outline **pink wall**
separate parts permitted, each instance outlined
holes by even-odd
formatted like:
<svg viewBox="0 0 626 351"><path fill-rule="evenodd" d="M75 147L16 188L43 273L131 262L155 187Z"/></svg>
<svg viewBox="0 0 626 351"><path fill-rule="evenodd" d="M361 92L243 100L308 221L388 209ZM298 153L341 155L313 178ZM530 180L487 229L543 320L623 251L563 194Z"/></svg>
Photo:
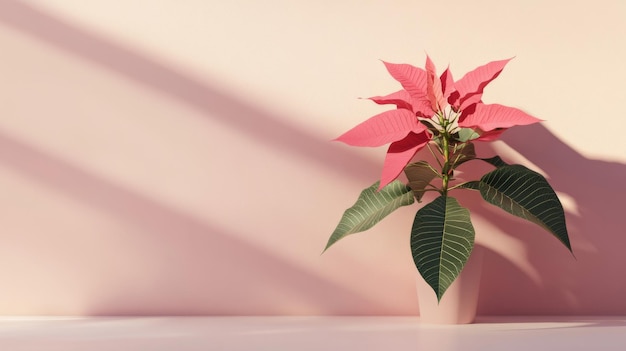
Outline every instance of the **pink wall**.
<svg viewBox="0 0 626 351"><path fill-rule="evenodd" d="M353 149L328 141L380 109L354 97L387 93L396 88L378 60L421 64L427 50L441 69L449 62L457 75L493 59L518 56L485 94L485 100L521 107L546 121L543 125L510 130L499 142L480 150L524 163L544 173L563 198L576 259L542 230L484 206L472 193L460 197L472 209L479 241L487 250L479 310L485 314L626 314L626 281L620 277L626 261L619 199L626 193L623 142L610 134L626 127L620 115L626 50L613 40L626 32L619 15L626 9L621 1L571 3L567 9L534 1L512 1L505 6L495 0L446 4L401 1L312 3L236 1L222 3L189 0L186 6L135 0L121 9L109 1L33 0L0 3L0 44L4 56L0 68L0 217L4 227L0 234L0 314L418 314L414 273L407 238L415 207L402 209L367 233L351 236L323 255L319 255L343 210L351 205L361 189L378 178L384 150Z"/></svg>

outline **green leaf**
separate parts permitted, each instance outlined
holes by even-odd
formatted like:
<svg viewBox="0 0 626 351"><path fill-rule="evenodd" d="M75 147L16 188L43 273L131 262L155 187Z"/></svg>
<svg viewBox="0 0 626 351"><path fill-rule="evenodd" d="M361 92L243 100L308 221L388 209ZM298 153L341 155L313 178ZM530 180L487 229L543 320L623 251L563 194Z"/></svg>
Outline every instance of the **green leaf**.
<svg viewBox="0 0 626 351"><path fill-rule="evenodd" d="M426 188L430 183L437 175L437 171L432 168L427 162L423 161L412 163L406 166L404 170L409 182L408 185L413 191L416 199L420 203L423 196Z"/></svg>
<svg viewBox="0 0 626 351"><path fill-rule="evenodd" d="M457 140L464 142L470 141L479 137L480 135L472 129L468 128L461 128L457 134Z"/></svg>
<svg viewBox="0 0 626 351"><path fill-rule="evenodd" d="M487 158L481 158L481 160L482 160L493 165L493 166L498 167L507 166L508 164L502 160L499 156L493 156L495 157Z"/></svg>
<svg viewBox="0 0 626 351"><path fill-rule="evenodd" d="M572 252L568 235L563 207L551 186L543 176L521 165L504 165L485 175L480 180L479 189L482 196L486 201L516 216L523 218L539 225L547 230L563 243Z"/></svg>
<svg viewBox="0 0 626 351"><path fill-rule="evenodd" d="M466 189L475 190L480 190L480 181L470 181L463 183L459 184L452 188Z"/></svg>
<svg viewBox="0 0 626 351"><path fill-rule="evenodd" d="M414 261L418 270L427 283L431 286L440 300L447 289L458 276L468 259L473 248L475 232L470 220L469 210L461 206L454 197L440 196L417 212L413 225L411 236L411 248Z"/></svg>
<svg viewBox="0 0 626 351"><path fill-rule="evenodd" d="M379 182L374 183L372 186L363 190L354 205L345 211L339 223L329 239L324 251L325 251L333 244L342 238L348 235L364 231L372 227L381 220L392 212L400 207L412 204L415 200L411 188L396 179L378 192Z"/></svg>

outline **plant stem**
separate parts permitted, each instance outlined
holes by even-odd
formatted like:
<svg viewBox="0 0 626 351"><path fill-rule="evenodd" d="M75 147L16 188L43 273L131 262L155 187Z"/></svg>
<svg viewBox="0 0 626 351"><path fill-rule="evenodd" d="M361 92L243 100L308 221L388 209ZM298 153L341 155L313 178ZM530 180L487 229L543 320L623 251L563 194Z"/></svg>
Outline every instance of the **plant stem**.
<svg viewBox="0 0 626 351"><path fill-rule="evenodd" d="M442 192L441 192L443 196L447 196L448 188L450 165L450 161L449 138L449 134L445 130L442 135L442 146L443 152L444 164L442 168Z"/></svg>

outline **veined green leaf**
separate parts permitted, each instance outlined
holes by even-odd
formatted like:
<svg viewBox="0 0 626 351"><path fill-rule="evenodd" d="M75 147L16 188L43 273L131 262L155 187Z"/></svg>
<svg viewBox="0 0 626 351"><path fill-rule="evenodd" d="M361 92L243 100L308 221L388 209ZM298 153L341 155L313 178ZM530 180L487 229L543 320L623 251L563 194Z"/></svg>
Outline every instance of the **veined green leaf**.
<svg viewBox="0 0 626 351"><path fill-rule="evenodd" d="M469 181L457 185L453 188L463 189L478 190L480 190L480 181Z"/></svg>
<svg viewBox="0 0 626 351"><path fill-rule="evenodd" d="M333 244L342 238L348 235L364 231L372 227L381 220L392 212L400 207L412 204L415 200L411 188L398 180L395 180L377 192L379 181L362 191L359 197L354 205L345 211L339 223L329 239L324 251L325 251Z"/></svg>
<svg viewBox="0 0 626 351"><path fill-rule="evenodd" d="M488 202L516 216L523 218L539 225L549 231L571 251L570 243L566 226L564 210L554 190L543 176L521 165L504 165L485 175L480 180L479 189L483 198Z"/></svg>
<svg viewBox="0 0 626 351"><path fill-rule="evenodd" d="M461 206L455 198L446 196L441 196L419 210L415 216L411 236L411 248L414 261L418 270L427 283L431 286L440 300L447 289L458 276L468 259L473 248L475 232L470 220L469 210Z"/></svg>
<svg viewBox="0 0 626 351"><path fill-rule="evenodd" d="M508 165L507 163L502 160L499 156L493 156L495 157L487 158L481 158L481 160L491 164L496 167L500 167Z"/></svg>
<svg viewBox="0 0 626 351"><path fill-rule="evenodd" d="M420 203L423 196L426 188L430 183L437 175L437 171L432 168L427 162L423 161L417 161L419 162L412 163L406 166L404 170L405 173L409 182L408 185L413 191L416 199Z"/></svg>

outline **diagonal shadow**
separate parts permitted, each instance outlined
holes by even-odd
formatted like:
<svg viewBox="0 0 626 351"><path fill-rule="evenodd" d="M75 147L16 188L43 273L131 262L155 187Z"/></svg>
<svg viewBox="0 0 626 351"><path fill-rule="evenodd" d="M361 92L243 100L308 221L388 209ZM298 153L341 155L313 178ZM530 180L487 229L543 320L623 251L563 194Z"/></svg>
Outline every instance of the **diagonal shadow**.
<svg viewBox="0 0 626 351"><path fill-rule="evenodd" d="M141 259L150 260L151 274L140 278L148 282L146 290L137 295L140 300L134 300L128 291L100 291L87 308L88 314L96 315L113 314L117 315L184 314L262 314L273 313L271 304L277 292L289 298L297 297L298 302L314 307L320 314L342 314L355 310L355 306L375 306L380 303L371 301L356 291L349 290L295 266L289 262L237 238L235 234L129 190L10 137L0 131L0 161L24 175L83 203L101 210L105 210L137 229L132 235L145 236L137 250L151 254L141 255ZM251 299L246 297L249 291L234 291L233 285L250 287L255 293L256 298L267 299L267 309L259 308L257 303L248 303ZM159 291L163 300L151 306L159 306L158 312L145 307L145 301L154 295L152 291ZM223 302L226 298L230 301L238 297L239 306L225 306ZM200 296L186 288L202 292L212 291L207 295ZM190 308L189 300L195 300L195 307Z"/></svg>
<svg viewBox="0 0 626 351"><path fill-rule="evenodd" d="M307 157L321 165L343 173L350 177L370 182L372 177L367 174L379 173L379 167L357 153L329 142L320 140L308 132L291 124L283 122L287 118L281 118L225 93L191 76L108 40L101 36L84 28L65 23L23 2L15 0L8 0L0 2L0 23L14 28L31 36L130 79L156 92L179 100L195 108L210 118L235 129L265 144L269 144L284 152Z"/></svg>
<svg viewBox="0 0 626 351"><path fill-rule="evenodd" d="M72 197L110 212L122 219L142 228L140 233L154 233L156 240L169 243L173 249L180 242L200 241L203 245L193 245L204 250L187 257L221 257L230 264L234 257L246 257L246 261L238 263L244 267L236 271L245 272L257 284L256 288L271 287L291 292L291 296L300 296L308 304L324 310L324 314L349 314L359 310L358 306L371 306L370 311L385 311L380 302L371 301L355 292L334 284L297 267L243 241L235 239L233 234L156 202L141 194L120 187L102 178L79 169L65 161L12 138L5 133L0 136L0 143L3 147L3 162L31 177ZM64 23L20 1L0 2L0 21L5 24L61 49L98 64L162 94L176 98L201 111L205 115L285 152L307 157L340 173L345 173L353 179L367 179L369 183L368 169L379 169L371 161L342 150L328 141L317 139L307 132L285 123L280 119L251 105L225 94L193 78L110 42L92 33ZM132 313L134 306L128 306L129 310L118 311L111 309L126 301L127 296L120 296L118 303L99 301L104 306L93 306L94 313ZM215 286L221 287L223 296L228 290L228 278L221 274L220 267L211 267L209 262L204 262L207 277L223 277L224 281L214 282ZM215 305L207 307L204 313L219 314L220 299L214 299ZM156 287L177 286L163 277L158 277ZM254 314L257 303L238 310ZM198 302L201 307L210 299L205 296ZM262 272L264 266L275 274ZM323 306L315 306L317 301L324 301ZM102 295L108 299L116 293ZM272 311L269 303L267 309L259 312ZM190 248L186 246L181 248L182 252ZM154 262L156 268L162 265L158 262ZM199 313L195 310L188 313ZM265 279L261 287L261 279Z"/></svg>

